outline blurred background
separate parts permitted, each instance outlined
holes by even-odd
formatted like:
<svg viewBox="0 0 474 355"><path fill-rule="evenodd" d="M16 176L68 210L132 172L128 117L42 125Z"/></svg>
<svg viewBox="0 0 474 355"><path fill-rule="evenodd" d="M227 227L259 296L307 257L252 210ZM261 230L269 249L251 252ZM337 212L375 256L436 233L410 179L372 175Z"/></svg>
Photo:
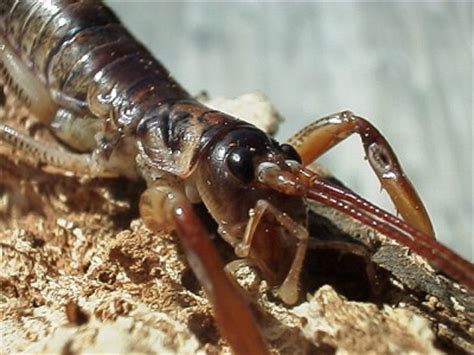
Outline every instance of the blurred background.
<svg viewBox="0 0 474 355"><path fill-rule="evenodd" d="M108 2L129 28L165 65L179 82L193 94L205 89L212 96L232 97L258 90L266 94L286 120L280 128L278 139L284 140L315 119L333 112L349 109L369 119L387 138L398 155L403 166L422 197L433 220L438 239L473 261L473 112L472 108L473 52L472 4L468 2L358 2L334 3L204 2L116 1ZM358 137L352 137L326 155L321 162L350 187L369 200L390 210L392 207L363 157L363 151Z"/></svg>

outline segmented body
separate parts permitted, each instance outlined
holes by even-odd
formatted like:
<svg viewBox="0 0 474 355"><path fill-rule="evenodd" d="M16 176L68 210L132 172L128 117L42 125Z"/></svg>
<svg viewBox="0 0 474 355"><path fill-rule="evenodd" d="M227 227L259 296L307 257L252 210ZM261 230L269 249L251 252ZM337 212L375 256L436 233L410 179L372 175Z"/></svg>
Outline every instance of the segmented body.
<svg viewBox="0 0 474 355"><path fill-rule="evenodd" d="M184 193L192 203L203 201L214 218L220 225L221 235L235 247L243 238L251 211L259 198L275 204L305 227L307 212L303 199L274 192L269 188L258 188L229 177L226 159L232 147L242 145L259 148L264 158L281 162L288 156L275 140L250 124L202 105L180 86L169 73L122 25L113 13L99 1L71 0L41 1L33 0L7 0L0 9L1 44L0 61L4 63L2 72L9 91L39 119L66 145L82 153L91 153L93 163L109 173L131 177L142 176L150 183L158 180ZM280 279L287 273L291 256L284 257L283 263L277 259L287 251L269 254L273 267L265 266L270 274L278 273ZM4 140L18 145L16 135L6 127L3 131ZM278 250L279 244L267 228L266 250L272 245ZM206 161L193 176L199 159ZM214 155L206 155L206 148L213 145ZM226 205L223 196L234 201L232 205ZM159 228L169 230L164 220ZM33 142L32 149L37 153L37 143ZM67 166L68 162L64 160L58 165ZM161 213L153 211L154 218ZM287 252L294 252L291 246Z"/></svg>
<svg viewBox="0 0 474 355"><path fill-rule="evenodd" d="M98 143L106 150L125 137L131 137L153 129L154 151L149 153L160 169L182 177L189 175L196 157L208 140L217 136L217 131L244 124L230 117L213 115L213 111L199 104L171 76L161 63L125 29L114 14L101 2L76 0L46 1L5 0L1 6L0 25L4 38L0 39L7 48L3 53L3 74L12 93L36 115L56 128L57 134L67 144L81 151L92 151ZM95 127L88 137L81 137L79 132L63 132L65 123L78 118L84 119L83 125L76 123L78 131L86 125ZM131 156L119 158L128 161L133 160L135 153L132 148ZM19 74L16 65L20 71L29 73L27 78ZM100 132L100 140L89 138Z"/></svg>
<svg viewBox="0 0 474 355"><path fill-rule="evenodd" d="M314 200L350 216L362 223L396 240L427 258L433 265L470 288L474 287L474 266L435 241L430 220L419 197L406 176L388 142L368 121L349 112L342 112L324 118L302 130L291 142L294 146L279 143L254 126L200 104L173 79L165 68L138 42L132 37L108 8L97 0L4 0L0 6L0 61L4 83L11 94L54 133L61 142L83 154L70 153L46 146L0 122L0 140L43 161L75 172L134 176L141 175L147 180L148 188L140 200L140 211L146 225L157 231L169 230L168 225L177 230L191 266L207 293L226 337L240 353L265 353L265 347L247 304L227 279L220 261L190 205L202 200L218 224L220 233L234 248L239 257L253 259L269 282L279 286L278 295L286 304L295 304L299 298L298 283L308 242L306 199ZM359 134L372 168L407 223L380 209L344 188L330 183L304 166L353 133ZM236 319L229 319L228 309L236 307ZM248 338L247 346L243 346L240 338ZM89 169L95 163L100 170ZM233 331L241 325L240 333Z"/></svg>
<svg viewBox="0 0 474 355"><path fill-rule="evenodd" d="M8 90L39 119L44 122L63 143L83 153L92 153L86 158L70 155L78 164L68 164L57 152L49 154L64 167L85 171L90 161L99 165L102 172L130 176L142 175L150 183L161 179L166 184L176 184L190 203L202 200L219 225L222 236L236 248L236 253L243 257L249 256L250 243L259 254L254 257L268 273L281 281L290 268L294 270L292 288L296 289L297 270L302 264L307 236L307 211L303 197L317 200L343 212L416 250L450 275L468 285L474 284L471 276L465 276L465 269L472 269L472 265L434 241L431 223L420 199L400 166L394 153L382 135L367 121L348 112L326 117L302 130L292 142L299 150L276 141L250 124L201 105L172 78L169 73L121 24L115 15L99 1L77 0L4 0L0 6L0 60L3 78ZM328 184L320 177L304 171L299 163L307 164L352 133L360 133L370 164L404 218L424 233L355 196ZM7 126L1 125L0 139L35 153L42 158L50 153L29 137L22 137ZM299 247L298 267L288 265L295 249ZM277 219L266 223L260 218L269 211ZM255 218L254 209L261 212Z"/></svg>

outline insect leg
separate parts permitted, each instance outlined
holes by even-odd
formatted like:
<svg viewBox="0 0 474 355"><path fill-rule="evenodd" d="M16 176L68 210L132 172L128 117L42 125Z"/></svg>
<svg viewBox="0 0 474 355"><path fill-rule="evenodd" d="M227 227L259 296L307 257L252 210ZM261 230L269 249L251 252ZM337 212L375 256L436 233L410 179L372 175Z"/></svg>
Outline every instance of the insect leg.
<svg viewBox="0 0 474 355"><path fill-rule="evenodd" d="M352 134L357 133L361 137L368 161L383 186L387 191L396 208L403 218L411 225L434 238L434 233L431 221L425 208L415 189L404 172L394 152L387 141L373 125L363 118L359 117L348 111L344 111L323 118L305 127L292 137L288 142L299 152L304 165L308 165L331 148Z"/></svg>
<svg viewBox="0 0 474 355"><path fill-rule="evenodd" d="M12 146L16 149L24 156L31 156L43 163L68 171L83 175L89 175L97 177L107 177L118 176L114 171L106 169L96 154L80 154L64 151L55 146L40 142L26 135L7 125L0 123L0 142L4 142Z"/></svg>
<svg viewBox="0 0 474 355"><path fill-rule="evenodd" d="M242 242L236 245L235 250L236 254L240 257L249 257L252 242L258 225L265 213L271 214L281 226L287 229L297 240L296 252L289 271L278 292L282 300L288 304L295 304L298 298L298 283L308 243L308 234L307 230L297 223L290 217L280 211L266 200L258 200L248 222Z"/></svg>
<svg viewBox="0 0 474 355"><path fill-rule="evenodd" d="M203 288L213 308L216 322L222 335L229 343L236 354L268 354L268 350L251 311L250 304L234 281L228 277L224 269L224 264L220 259L212 243L208 237L208 233L196 214L191 203L185 198L184 194L171 187L156 185L146 190L140 202L140 211L146 225L152 228L160 228L166 223L176 229L189 264Z"/></svg>
<svg viewBox="0 0 474 355"><path fill-rule="evenodd" d="M78 151L82 152L91 151L97 146L97 142L96 138L98 133L104 131L104 125L103 120L101 120L96 117L81 117L76 114L62 108L59 108L50 126L56 137L57 137L68 146L73 148Z"/></svg>
<svg viewBox="0 0 474 355"><path fill-rule="evenodd" d="M303 196L309 200L315 201L351 217L365 225L409 248L421 256L426 258L430 264L447 275L471 289L474 289L474 265L458 255L428 235L420 231L414 227L372 204L368 201L346 189L326 181L310 170L296 166L300 165L294 161L289 161L289 165L293 171L283 170L275 164L264 162L259 165L257 173L258 181L286 195L297 196Z"/></svg>

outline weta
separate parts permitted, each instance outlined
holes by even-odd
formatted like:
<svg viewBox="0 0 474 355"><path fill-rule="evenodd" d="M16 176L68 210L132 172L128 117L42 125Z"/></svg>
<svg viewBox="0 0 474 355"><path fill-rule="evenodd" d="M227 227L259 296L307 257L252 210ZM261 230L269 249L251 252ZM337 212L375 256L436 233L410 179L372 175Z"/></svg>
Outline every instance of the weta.
<svg viewBox="0 0 474 355"><path fill-rule="evenodd" d="M247 301L224 270L224 266L208 237L208 233L194 211L193 205L202 201L218 225L220 236L234 248L237 257L253 260L268 282L275 286L277 295L287 304L295 304L299 298L298 282L308 244L308 200L316 201L343 213L410 248L427 259L430 264L461 284L474 290L474 266L435 240L431 222L421 200L384 137L366 120L348 111L332 114L304 128L286 143L281 144L251 124L207 107L200 103L174 80L169 73L122 25L115 15L99 1L71 0L5 0L0 7L0 54L1 72L9 95L13 96L56 137L57 145L47 145L0 122L0 142L13 146L20 154L34 157L37 161L75 174L96 177L124 177L145 179L147 187L139 202L140 213L146 226L154 231L176 231L191 267L204 289L212 305L219 329L236 353L268 353L267 348ZM389 195L403 220L378 208L354 193L329 181L309 168L310 163L352 134L360 135L370 165ZM246 336L242 338L236 328L245 329Z"/></svg>

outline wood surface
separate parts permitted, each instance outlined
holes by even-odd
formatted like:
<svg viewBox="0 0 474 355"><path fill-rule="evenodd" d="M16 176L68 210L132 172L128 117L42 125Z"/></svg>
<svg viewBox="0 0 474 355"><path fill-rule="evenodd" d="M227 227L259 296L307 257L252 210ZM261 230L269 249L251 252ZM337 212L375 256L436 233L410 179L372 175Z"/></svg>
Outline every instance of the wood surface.
<svg viewBox="0 0 474 355"><path fill-rule="evenodd" d="M283 138L315 117L347 107L370 118L388 136L427 202L442 240L454 240L462 254L469 256L472 240L472 159L471 72L471 54L467 52L471 38L470 4L411 3L378 5L371 3L317 4L214 4L117 2L112 4L139 35L192 93L205 88L213 95L236 95L257 89L266 93L288 120L279 133ZM229 348L217 332L210 306L184 260L180 247L172 235L150 233L137 215L137 202L144 185L122 180L81 179L48 172L46 168L24 163L5 146L0 145L0 272L0 353L21 351L77 354L87 352L228 353ZM302 297L295 308L282 305L266 282L247 267L235 276L259 307L263 332L272 349L280 353L410 353L473 353L474 295L432 270L423 259L331 209L312 204L310 232L321 239L354 242L352 253L336 253L312 237L301 282ZM324 160L337 176L357 191L377 192L377 184L364 164L356 141L330 155L336 160ZM219 238L213 240L226 262L235 258L233 251ZM371 284L366 271L373 266L378 284ZM378 200L368 192L363 193L373 201Z"/></svg>

